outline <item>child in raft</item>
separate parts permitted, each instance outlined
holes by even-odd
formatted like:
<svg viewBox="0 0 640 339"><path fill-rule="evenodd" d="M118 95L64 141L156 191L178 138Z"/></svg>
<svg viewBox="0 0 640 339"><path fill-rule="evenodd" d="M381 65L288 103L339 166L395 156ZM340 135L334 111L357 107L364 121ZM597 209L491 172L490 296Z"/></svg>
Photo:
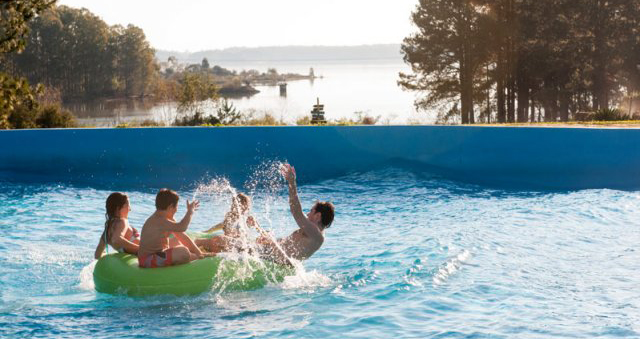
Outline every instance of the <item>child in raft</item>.
<svg viewBox="0 0 640 339"><path fill-rule="evenodd" d="M126 253L137 255L139 248L139 234L137 230L129 225L128 219L128 215L131 209L130 208L129 200L127 195L119 192L115 192L110 194L106 201L106 220L102 234L94 255L95 259L99 259L107 247L107 245L111 245L117 252Z"/></svg>
<svg viewBox="0 0 640 339"><path fill-rule="evenodd" d="M246 241L246 234L243 234L239 224L242 217L245 218L246 225L250 227L256 227L257 224L253 216L248 215L251 209L251 198L241 192L232 198L230 210L226 213L223 221L204 232L211 233L222 229L225 234L207 239L196 239L195 243L207 251L214 253L228 252L234 249L239 250L243 250L245 246L242 240Z"/></svg>
<svg viewBox="0 0 640 339"><path fill-rule="evenodd" d="M174 218L178 206L179 196L176 192L168 189L162 189L157 193L155 205L157 210L146 221L141 232L141 236L140 247L138 253L139 266L142 268L150 268L161 267L184 264L208 256L214 256L210 253L203 253L189 237L184 233L188 227L192 216L199 206L197 199L190 203L187 199L187 211L181 222L176 222ZM172 233L176 240L170 242L169 237Z"/></svg>

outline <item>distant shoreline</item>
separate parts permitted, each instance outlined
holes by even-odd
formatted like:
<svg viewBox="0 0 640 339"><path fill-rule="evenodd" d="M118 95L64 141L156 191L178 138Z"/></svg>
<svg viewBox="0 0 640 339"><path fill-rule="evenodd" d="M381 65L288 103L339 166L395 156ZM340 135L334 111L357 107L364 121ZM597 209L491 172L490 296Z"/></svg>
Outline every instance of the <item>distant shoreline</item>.
<svg viewBox="0 0 640 339"><path fill-rule="evenodd" d="M400 44L380 44L378 45L343 46L283 46L261 47L237 47L218 50L211 50L192 52L183 52L163 50L156 50L156 58L161 61L166 60L172 55L182 62L192 63L199 62L205 57L210 63L231 62L282 62L305 61L336 61L359 60L393 60L402 61L402 56L400 52Z"/></svg>

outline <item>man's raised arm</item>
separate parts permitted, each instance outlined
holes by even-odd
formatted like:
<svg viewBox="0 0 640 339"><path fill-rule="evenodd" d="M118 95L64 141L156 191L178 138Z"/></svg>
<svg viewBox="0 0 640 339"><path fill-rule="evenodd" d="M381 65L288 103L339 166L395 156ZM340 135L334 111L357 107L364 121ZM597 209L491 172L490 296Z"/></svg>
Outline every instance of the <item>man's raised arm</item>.
<svg viewBox="0 0 640 339"><path fill-rule="evenodd" d="M288 183L289 199L290 210L298 226L305 232L307 236L315 238L322 238L322 234L317 226L304 215L300 201L297 192L296 176L295 169L289 164L282 164L281 171Z"/></svg>

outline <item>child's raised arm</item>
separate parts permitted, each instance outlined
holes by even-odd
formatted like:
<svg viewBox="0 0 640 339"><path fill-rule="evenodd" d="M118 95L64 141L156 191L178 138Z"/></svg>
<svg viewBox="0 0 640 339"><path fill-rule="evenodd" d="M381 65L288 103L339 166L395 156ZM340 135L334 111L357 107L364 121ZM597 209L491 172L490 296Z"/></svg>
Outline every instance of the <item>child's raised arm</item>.
<svg viewBox="0 0 640 339"><path fill-rule="evenodd" d="M185 215L182 220L178 222L167 220L163 222L168 231L175 232L185 232L188 228L193 214L199 206L199 201L195 200L191 203L187 200L186 205L187 203L187 211Z"/></svg>

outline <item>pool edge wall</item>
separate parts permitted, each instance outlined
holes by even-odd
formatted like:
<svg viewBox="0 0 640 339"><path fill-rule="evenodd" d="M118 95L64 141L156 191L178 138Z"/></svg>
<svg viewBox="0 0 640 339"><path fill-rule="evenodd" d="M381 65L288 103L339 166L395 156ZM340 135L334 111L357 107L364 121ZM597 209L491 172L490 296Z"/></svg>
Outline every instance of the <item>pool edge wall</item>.
<svg viewBox="0 0 640 339"><path fill-rule="evenodd" d="M475 184L512 189L564 190L599 188L634 190L640 188L640 129L626 128L549 128L450 126L285 126L281 127L235 127L213 128L201 127L167 128L85 129L10 130L0 131L0 180L15 182L56 182L94 186L125 187L183 187L214 176L228 177L235 183L241 183L251 178L252 173L269 161L286 160L296 167L300 182L310 182L332 178L346 174L393 166Z"/></svg>

